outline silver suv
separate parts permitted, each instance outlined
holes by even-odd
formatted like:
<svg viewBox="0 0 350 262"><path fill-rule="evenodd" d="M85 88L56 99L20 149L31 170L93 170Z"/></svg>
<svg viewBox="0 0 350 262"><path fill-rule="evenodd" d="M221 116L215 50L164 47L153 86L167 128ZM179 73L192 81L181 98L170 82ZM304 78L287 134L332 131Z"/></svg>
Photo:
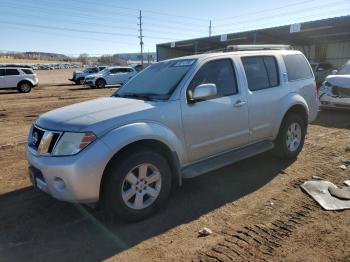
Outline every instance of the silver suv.
<svg viewBox="0 0 350 262"><path fill-rule="evenodd" d="M171 188L182 183L183 178L191 178L271 149L278 156L284 158L295 158L302 149L308 123L314 120L318 111L317 93L312 70L306 59L299 51L285 50L265 50L238 51L226 53L205 54L174 59L153 64L133 78L111 96L64 107L41 115L34 123L29 133L27 156L30 166L30 177L35 186L60 200L90 204L99 202L107 210L126 220L139 220L151 215L166 202Z"/></svg>

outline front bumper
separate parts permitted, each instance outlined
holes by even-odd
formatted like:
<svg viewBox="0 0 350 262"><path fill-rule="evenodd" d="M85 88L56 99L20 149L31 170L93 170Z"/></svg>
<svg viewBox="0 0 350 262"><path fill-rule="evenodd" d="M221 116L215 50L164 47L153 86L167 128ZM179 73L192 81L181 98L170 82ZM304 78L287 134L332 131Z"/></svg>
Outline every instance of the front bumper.
<svg viewBox="0 0 350 262"><path fill-rule="evenodd" d="M96 140L84 150L78 154L73 156L51 157L53 156L37 156L31 147L27 147L27 159L29 163L29 173L32 183L39 189L49 194L57 199L70 202L88 203L96 203L99 199L101 179L105 168L111 156L111 152L105 144L100 140Z"/></svg>
<svg viewBox="0 0 350 262"><path fill-rule="evenodd" d="M326 94L321 94L319 98L321 108L335 108L350 109L350 97L341 97L333 95L331 95L324 93Z"/></svg>
<svg viewBox="0 0 350 262"><path fill-rule="evenodd" d="M95 86L95 84L93 80L85 80L84 85L92 87L93 86Z"/></svg>

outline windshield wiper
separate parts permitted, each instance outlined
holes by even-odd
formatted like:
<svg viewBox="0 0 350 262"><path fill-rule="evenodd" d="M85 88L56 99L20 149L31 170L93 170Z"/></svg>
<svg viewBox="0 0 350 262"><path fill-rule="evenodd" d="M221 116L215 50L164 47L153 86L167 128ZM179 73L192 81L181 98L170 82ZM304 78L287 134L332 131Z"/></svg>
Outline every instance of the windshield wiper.
<svg viewBox="0 0 350 262"><path fill-rule="evenodd" d="M132 98L144 100L151 100L159 98L161 95L153 93L127 93L120 95L121 94L116 94L113 96L127 98Z"/></svg>

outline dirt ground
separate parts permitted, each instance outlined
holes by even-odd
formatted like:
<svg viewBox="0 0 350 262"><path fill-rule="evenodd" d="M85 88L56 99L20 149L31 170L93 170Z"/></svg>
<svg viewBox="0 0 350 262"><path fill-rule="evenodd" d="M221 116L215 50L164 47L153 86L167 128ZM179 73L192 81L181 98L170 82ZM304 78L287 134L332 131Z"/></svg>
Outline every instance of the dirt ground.
<svg viewBox="0 0 350 262"><path fill-rule="evenodd" d="M92 90L73 85L67 80L73 70L38 71L40 86L28 94L20 94L15 91L0 91L0 261L98 261L102 260L119 261L330 261L350 261L350 210L336 212L324 211L299 188L301 184L315 175L322 177L340 186L345 180L350 178L350 167L344 171L337 168L343 159L350 159L350 153L344 149L350 145L350 112L336 111L322 111L315 122L309 128L304 150L296 161L280 161L267 154L261 155L184 182L182 187L174 191L167 206L154 216L144 221L132 224L108 218L102 212L71 204L58 201L32 188L29 182L25 154L25 140L30 125L39 114L61 106L111 94L113 89ZM198 238L198 230L206 226L213 230L213 235Z"/></svg>

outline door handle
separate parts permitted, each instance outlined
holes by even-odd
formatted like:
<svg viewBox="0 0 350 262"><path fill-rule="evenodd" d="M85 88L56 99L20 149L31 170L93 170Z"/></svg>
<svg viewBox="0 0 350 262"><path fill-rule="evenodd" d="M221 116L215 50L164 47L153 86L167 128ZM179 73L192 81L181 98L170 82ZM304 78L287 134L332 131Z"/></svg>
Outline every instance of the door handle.
<svg viewBox="0 0 350 262"><path fill-rule="evenodd" d="M234 107L241 107L245 105L246 103L246 101L237 100L234 105Z"/></svg>

